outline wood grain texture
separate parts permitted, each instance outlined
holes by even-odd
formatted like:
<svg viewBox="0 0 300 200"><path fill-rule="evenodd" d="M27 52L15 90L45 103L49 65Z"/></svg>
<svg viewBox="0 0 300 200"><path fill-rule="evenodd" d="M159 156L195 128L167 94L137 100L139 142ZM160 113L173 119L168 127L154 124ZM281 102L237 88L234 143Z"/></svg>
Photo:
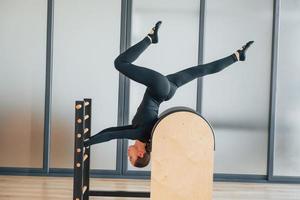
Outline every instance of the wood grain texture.
<svg viewBox="0 0 300 200"><path fill-rule="evenodd" d="M179 111L168 115L159 122L155 129L152 142L151 167L151 200L212 200L213 180L213 148L214 142L213 133L207 122L200 116L191 112L185 111Z"/></svg>
<svg viewBox="0 0 300 200"><path fill-rule="evenodd" d="M72 177L46 177L14 176L0 176L0 200L68 200L72 199ZM279 184L257 183L241 183L219 182L214 182L213 200L300 200L300 184ZM150 181L146 180L111 179L91 179L91 188L97 190L119 190L142 191L150 191ZM147 198L115 198L91 197L90 200L147 200Z"/></svg>

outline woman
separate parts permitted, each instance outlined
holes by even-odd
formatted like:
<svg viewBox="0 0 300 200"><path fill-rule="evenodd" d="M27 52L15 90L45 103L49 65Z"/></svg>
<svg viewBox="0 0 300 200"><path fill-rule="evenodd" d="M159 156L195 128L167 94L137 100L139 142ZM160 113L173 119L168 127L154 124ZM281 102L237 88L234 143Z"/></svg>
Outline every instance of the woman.
<svg viewBox="0 0 300 200"><path fill-rule="evenodd" d="M117 70L129 78L146 86L147 87L142 101L138 108L131 125L107 128L87 139L84 144L88 146L93 144L105 142L114 139L119 139L123 138L136 140L134 144L128 147L128 156L132 165L136 167L143 167L147 166L150 160L151 134L152 129L158 118L158 110L161 103L169 100L173 97L177 89L183 85L199 77L218 72L238 61L245 61L245 51L249 48L253 41L248 42L245 46L228 56L219 60L206 64L191 67L169 75L165 76L153 70L132 64L146 48L152 44L158 43L158 31L162 21L158 21L147 36L142 40L122 53L116 58L114 63Z"/></svg>

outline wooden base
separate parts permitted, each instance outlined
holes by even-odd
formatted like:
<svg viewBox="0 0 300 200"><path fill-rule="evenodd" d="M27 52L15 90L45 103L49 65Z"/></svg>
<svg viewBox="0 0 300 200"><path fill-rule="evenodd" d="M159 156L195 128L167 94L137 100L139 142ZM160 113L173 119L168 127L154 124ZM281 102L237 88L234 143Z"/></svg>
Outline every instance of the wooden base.
<svg viewBox="0 0 300 200"><path fill-rule="evenodd" d="M152 149L151 188L151 200L212 200L213 182L213 161L214 141L213 132L209 124L199 115L188 110L184 110L172 112L159 121L153 133L152 144Z"/></svg>

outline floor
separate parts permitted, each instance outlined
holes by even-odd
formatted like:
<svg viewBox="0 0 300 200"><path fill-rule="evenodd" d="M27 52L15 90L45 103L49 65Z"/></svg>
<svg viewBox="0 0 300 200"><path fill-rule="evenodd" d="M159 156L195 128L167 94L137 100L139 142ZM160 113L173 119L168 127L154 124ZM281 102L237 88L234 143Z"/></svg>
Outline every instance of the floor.
<svg viewBox="0 0 300 200"><path fill-rule="evenodd" d="M18 176L0 176L0 200L72 200L72 178L66 177L40 177ZM300 200L300 184L278 184L256 183L240 183L218 182L214 182L214 200L238 200L236 199L248 200ZM97 190L124 190L147 191L149 190L149 181L141 180L115 179L91 179L91 188ZM112 200L123 199L121 198L90 197L91 200L97 200L101 199L106 200ZM140 200L145 198L137 199L139 198L122 198L125 200Z"/></svg>

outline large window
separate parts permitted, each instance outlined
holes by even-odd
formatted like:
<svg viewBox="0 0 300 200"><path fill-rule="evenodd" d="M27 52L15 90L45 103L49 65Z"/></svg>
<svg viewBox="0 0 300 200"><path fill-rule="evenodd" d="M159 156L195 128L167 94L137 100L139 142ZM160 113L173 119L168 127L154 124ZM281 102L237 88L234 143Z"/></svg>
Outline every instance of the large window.
<svg viewBox="0 0 300 200"><path fill-rule="evenodd" d="M46 41L47 7L47 0L42 0L38 1L34 0L26 0L22 1L12 0L0 0L0 7L0 86L1 90L0 123L1 130L0 149L0 167L9 167L41 168L43 161L43 145L44 123L44 103L45 97Z"/></svg>
<svg viewBox="0 0 300 200"><path fill-rule="evenodd" d="M216 139L215 166L215 173L248 174L266 174L268 138L270 78L272 37L273 0L262 1L258 0L225 0L221 1L215 0L208 0L206 9L204 61L209 62L229 55L241 47L249 40L256 41L247 54L247 61L236 63L219 73L205 77L203 83L203 116L207 118L212 124L215 131Z"/></svg>
<svg viewBox="0 0 300 200"><path fill-rule="evenodd" d="M119 73L114 67L114 58L119 54L120 36L121 1L117 0L113 0L108 2L96 0L87 1L71 0L60 0L55 2L54 17L54 45L53 78L53 106L51 158L51 168L73 168L74 122L74 101L83 97L89 97L93 99L92 118L92 135L108 127L117 125ZM93 145L91 154L92 156L91 160L92 168L116 170L116 139L109 142L95 145Z"/></svg>
<svg viewBox="0 0 300 200"><path fill-rule="evenodd" d="M278 68L277 82L276 111L275 142L274 174L274 175L285 176L300 176L300 134L299 136L300 128L299 122L300 114L300 94L299 96L300 82L299 76L300 70L300 65L299 56L300 48L298 44L300 43L300 2L295 0L287 0L281 1L280 20L279 45Z"/></svg>

